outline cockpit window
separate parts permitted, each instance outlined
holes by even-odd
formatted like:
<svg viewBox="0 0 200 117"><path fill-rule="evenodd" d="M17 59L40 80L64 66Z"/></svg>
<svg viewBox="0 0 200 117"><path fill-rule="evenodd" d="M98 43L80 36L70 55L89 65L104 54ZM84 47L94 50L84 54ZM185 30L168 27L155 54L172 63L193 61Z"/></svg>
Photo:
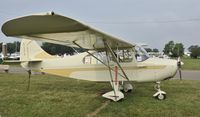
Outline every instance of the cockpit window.
<svg viewBox="0 0 200 117"><path fill-rule="evenodd" d="M119 50L118 54L118 58L119 62L132 62L133 58L133 53L132 49L125 49L123 50Z"/></svg>
<svg viewBox="0 0 200 117"><path fill-rule="evenodd" d="M96 59L97 58L102 61L103 62L107 64L107 58L109 61L113 61L114 63L114 59L111 54L108 55L108 59L106 53L107 52L92 52L92 53L96 58L95 58L90 55L85 56L83 59L83 63L86 64L102 64L101 62ZM133 49L131 48L132 49L127 49L114 51L115 57L117 58L118 62L122 63L127 62L132 62L133 58Z"/></svg>
<svg viewBox="0 0 200 117"><path fill-rule="evenodd" d="M135 56L137 61L140 62L147 60L149 57L149 56L145 49L139 46L135 46L135 50L136 52Z"/></svg>

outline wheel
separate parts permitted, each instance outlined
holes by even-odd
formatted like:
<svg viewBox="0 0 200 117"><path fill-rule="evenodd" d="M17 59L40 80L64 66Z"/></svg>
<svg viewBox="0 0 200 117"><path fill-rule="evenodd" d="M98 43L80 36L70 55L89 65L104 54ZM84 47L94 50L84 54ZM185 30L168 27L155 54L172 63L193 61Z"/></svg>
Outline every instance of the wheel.
<svg viewBox="0 0 200 117"><path fill-rule="evenodd" d="M127 92L131 92L132 90L133 89L124 88L123 91L127 93Z"/></svg>
<svg viewBox="0 0 200 117"><path fill-rule="evenodd" d="M121 85L119 85L119 89L120 91L124 91L124 87Z"/></svg>
<svg viewBox="0 0 200 117"><path fill-rule="evenodd" d="M162 100L166 99L166 94L163 94L161 93L156 96L156 97L158 100Z"/></svg>
<svg viewBox="0 0 200 117"><path fill-rule="evenodd" d="M123 91L126 92L131 92L133 88L133 86L131 84L128 83L124 84L124 86Z"/></svg>

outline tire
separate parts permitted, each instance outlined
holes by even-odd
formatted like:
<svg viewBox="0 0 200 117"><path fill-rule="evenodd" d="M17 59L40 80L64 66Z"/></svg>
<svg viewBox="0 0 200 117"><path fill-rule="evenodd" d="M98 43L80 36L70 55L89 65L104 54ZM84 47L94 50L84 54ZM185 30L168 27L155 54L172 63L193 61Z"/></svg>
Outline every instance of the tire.
<svg viewBox="0 0 200 117"><path fill-rule="evenodd" d="M156 96L156 97L158 100L162 100L166 99L166 94L161 94L161 93Z"/></svg>

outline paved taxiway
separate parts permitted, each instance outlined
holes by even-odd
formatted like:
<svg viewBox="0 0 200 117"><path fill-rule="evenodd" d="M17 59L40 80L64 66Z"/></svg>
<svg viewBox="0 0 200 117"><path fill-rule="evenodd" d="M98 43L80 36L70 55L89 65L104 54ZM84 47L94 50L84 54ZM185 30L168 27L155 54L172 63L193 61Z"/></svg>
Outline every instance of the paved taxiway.
<svg viewBox="0 0 200 117"><path fill-rule="evenodd" d="M182 77L183 81L184 79L189 80L200 80L200 70L182 70ZM177 79L178 78L179 80L179 73L178 71L174 78Z"/></svg>

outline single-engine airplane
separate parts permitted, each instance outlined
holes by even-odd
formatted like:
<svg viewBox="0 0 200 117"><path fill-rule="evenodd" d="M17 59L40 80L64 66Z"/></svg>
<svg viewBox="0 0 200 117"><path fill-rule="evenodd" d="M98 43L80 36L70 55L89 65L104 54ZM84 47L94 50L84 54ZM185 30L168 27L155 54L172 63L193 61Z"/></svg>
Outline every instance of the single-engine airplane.
<svg viewBox="0 0 200 117"><path fill-rule="evenodd" d="M134 88L129 81L142 82L154 82L156 83L155 87L157 91L153 96L160 100L166 99L166 93L160 89L160 81L162 81L173 77L176 73L178 68L176 60L154 58L150 58L144 49L137 45L129 43L125 41L102 32L85 24L73 19L56 14L53 12L47 12L49 13L31 15L18 18L8 21L2 25L2 32L7 36L17 37L22 39L21 43L20 54L20 59L22 67L23 67L29 71L38 71L50 74L84 80L93 81L103 81L110 82L113 90L102 95L104 97L112 100L117 101L124 98L124 95L122 91L126 92L130 91ZM65 57L56 57L49 54L44 51L35 41L42 41L68 46L81 48L86 50L85 52Z"/></svg>

